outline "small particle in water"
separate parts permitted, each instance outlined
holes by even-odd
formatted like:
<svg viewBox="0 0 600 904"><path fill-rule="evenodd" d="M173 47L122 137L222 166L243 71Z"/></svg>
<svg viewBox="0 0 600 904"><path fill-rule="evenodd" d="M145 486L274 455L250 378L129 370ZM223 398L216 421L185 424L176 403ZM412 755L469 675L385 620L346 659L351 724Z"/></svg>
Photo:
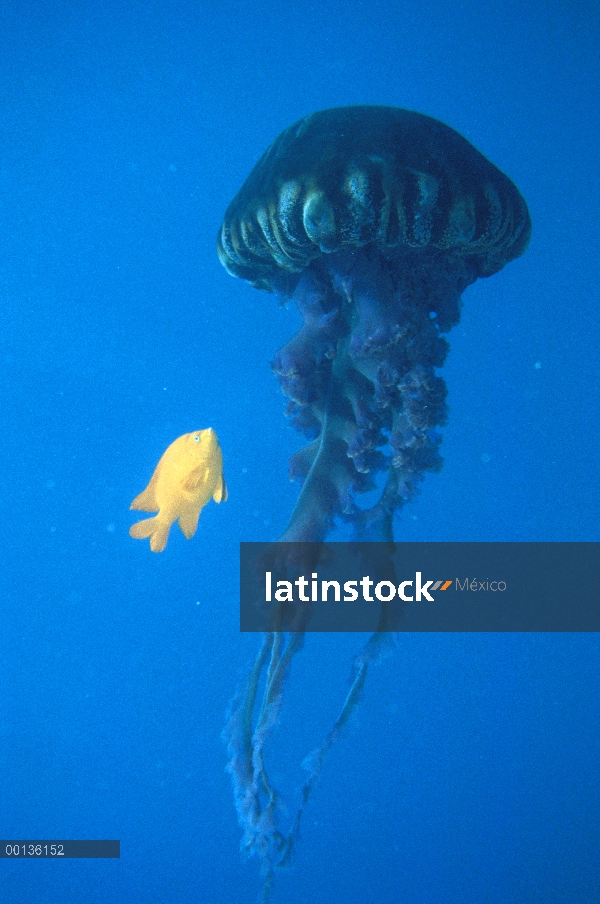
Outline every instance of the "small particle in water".
<svg viewBox="0 0 600 904"><path fill-rule="evenodd" d="M541 369L542 365L541 361L536 361L534 364L534 369L539 370Z"/></svg>
<svg viewBox="0 0 600 904"><path fill-rule="evenodd" d="M45 483L47 489L54 489L56 485L55 481L53 480L49 480Z"/></svg>
<svg viewBox="0 0 600 904"><path fill-rule="evenodd" d="M481 461L485 463L486 463L490 462L491 458L491 456L489 454L485 453L481 455Z"/></svg>
<svg viewBox="0 0 600 904"><path fill-rule="evenodd" d="M171 163L168 168L170 172L174 173L177 171L177 167L175 164Z"/></svg>
<svg viewBox="0 0 600 904"><path fill-rule="evenodd" d="M241 469L243 474L249 473L248 472L248 468L245 467Z"/></svg>
<svg viewBox="0 0 600 904"><path fill-rule="evenodd" d="M106 528L107 532L111 532L109 533L115 532L116 528L115 524L111 522L111 523L108 524Z"/></svg>

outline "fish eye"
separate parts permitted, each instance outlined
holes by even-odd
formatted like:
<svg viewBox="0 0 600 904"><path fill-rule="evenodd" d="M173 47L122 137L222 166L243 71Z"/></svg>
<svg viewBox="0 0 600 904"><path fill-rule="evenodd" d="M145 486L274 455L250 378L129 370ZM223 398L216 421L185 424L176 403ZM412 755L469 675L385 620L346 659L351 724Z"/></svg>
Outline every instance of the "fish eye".
<svg viewBox="0 0 600 904"><path fill-rule="evenodd" d="M194 438L194 440L196 443L200 441L200 439L199 435L195 435Z"/></svg>

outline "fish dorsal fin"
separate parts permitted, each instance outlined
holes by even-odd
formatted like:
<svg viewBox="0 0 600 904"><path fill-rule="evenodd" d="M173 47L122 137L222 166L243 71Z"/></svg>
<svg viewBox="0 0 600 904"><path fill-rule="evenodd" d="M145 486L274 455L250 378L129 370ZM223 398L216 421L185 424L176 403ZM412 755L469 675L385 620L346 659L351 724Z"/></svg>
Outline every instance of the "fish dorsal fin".
<svg viewBox="0 0 600 904"><path fill-rule="evenodd" d="M139 510L151 512L159 510L159 506L156 497L156 487L158 480L158 467L154 473L146 489L134 499L130 506L130 510Z"/></svg>
<svg viewBox="0 0 600 904"><path fill-rule="evenodd" d="M201 485L205 483L209 473L209 467L205 464L201 464L190 472L183 482L183 488L189 492L193 492L198 489Z"/></svg>
<svg viewBox="0 0 600 904"><path fill-rule="evenodd" d="M227 501L228 495L227 487L223 476L221 476L221 479L214 492L212 497L215 502L219 503L223 501Z"/></svg>

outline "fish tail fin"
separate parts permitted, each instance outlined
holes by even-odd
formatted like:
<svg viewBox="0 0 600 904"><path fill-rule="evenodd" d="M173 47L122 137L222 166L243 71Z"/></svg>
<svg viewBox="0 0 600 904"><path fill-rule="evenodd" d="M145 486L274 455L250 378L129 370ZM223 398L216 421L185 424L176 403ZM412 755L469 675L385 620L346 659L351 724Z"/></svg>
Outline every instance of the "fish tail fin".
<svg viewBox="0 0 600 904"><path fill-rule="evenodd" d="M150 538L150 547L153 552L159 552L163 551L167 543L170 527L170 525L166 524L156 516L138 522L132 525L129 529L130 536L135 539L143 539Z"/></svg>

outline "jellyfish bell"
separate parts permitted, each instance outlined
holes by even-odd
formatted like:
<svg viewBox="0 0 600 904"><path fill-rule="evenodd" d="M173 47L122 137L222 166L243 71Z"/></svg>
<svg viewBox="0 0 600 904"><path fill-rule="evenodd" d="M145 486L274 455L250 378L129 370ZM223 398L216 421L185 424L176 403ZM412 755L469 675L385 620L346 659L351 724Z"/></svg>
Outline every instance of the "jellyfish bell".
<svg viewBox="0 0 600 904"><path fill-rule="evenodd" d="M527 205L514 184L455 130L424 114L392 107L358 106L318 111L286 129L263 155L228 208L218 235L218 255L227 272L297 304L304 324L294 338L276 354L272 365L289 405L290 422L312 441L291 464L291 473L303 480L303 489L282 540L321 541L339 517L352 521L358 538L375 538L374 524L391 536L393 515L415 492L426 471L440 468L438 427L446 421L445 385L436 372L448 352L444 335L459 319L461 292L479 277L489 277L526 250L531 229ZM373 476L384 473L381 499L367 511L355 505L361 494L373 487Z"/></svg>
<svg viewBox="0 0 600 904"><path fill-rule="evenodd" d="M282 272L301 273L314 259L344 247L374 246L383 254L400 248L435 248L471 261L476 276L489 276L526 250L531 228L526 204L513 183L457 132L437 120L419 113L393 107L357 106L323 110L308 116L280 134L256 165L227 210L218 238L218 254L229 273L246 279L260 289L279 290Z"/></svg>

